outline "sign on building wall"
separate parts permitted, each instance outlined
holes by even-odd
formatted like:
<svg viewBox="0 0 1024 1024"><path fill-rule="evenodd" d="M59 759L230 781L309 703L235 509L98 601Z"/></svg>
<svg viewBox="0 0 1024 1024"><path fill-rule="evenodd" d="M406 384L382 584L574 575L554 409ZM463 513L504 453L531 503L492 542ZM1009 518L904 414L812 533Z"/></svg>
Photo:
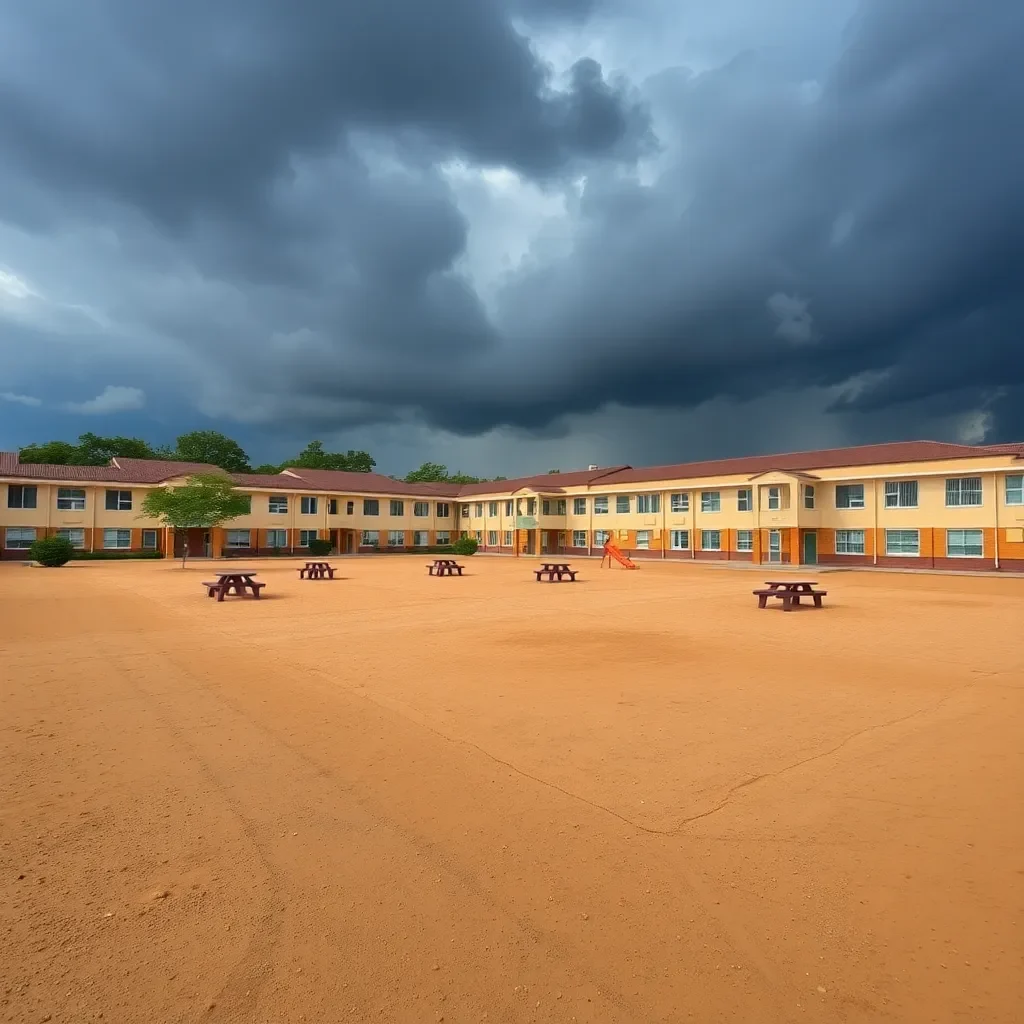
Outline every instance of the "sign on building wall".
<svg viewBox="0 0 1024 1024"><path fill-rule="evenodd" d="M535 517L531 516L518 516L516 520L517 529L535 529L537 526L537 521Z"/></svg>

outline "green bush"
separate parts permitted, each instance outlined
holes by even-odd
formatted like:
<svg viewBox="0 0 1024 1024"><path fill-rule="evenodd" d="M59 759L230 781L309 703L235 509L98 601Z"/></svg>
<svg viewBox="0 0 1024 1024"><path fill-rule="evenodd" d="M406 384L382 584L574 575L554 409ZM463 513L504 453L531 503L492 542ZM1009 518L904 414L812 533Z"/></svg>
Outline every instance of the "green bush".
<svg viewBox="0 0 1024 1024"><path fill-rule="evenodd" d="M333 549L333 545L330 540L319 538L309 541L308 550L310 555L319 556L325 556L330 554Z"/></svg>
<svg viewBox="0 0 1024 1024"><path fill-rule="evenodd" d="M458 539L451 545L453 553L462 556L470 556L476 553L478 546L478 541L473 537L466 536Z"/></svg>
<svg viewBox="0 0 1024 1024"><path fill-rule="evenodd" d="M53 536L35 540L29 550L29 556L35 561L46 567L56 567L64 565L73 557L74 548L70 540L65 537Z"/></svg>
<svg viewBox="0 0 1024 1024"><path fill-rule="evenodd" d="M102 550L90 552L86 551L73 551L72 560L117 560L140 559L158 559L164 557L163 551L147 549L139 551L111 550Z"/></svg>

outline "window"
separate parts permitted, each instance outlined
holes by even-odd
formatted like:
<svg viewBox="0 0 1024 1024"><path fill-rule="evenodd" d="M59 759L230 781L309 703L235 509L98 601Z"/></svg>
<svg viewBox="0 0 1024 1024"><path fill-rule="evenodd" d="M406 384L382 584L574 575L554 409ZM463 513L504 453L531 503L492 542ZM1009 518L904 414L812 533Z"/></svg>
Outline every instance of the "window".
<svg viewBox="0 0 1024 1024"><path fill-rule="evenodd" d="M85 548L85 532L83 528L72 528L68 529L58 529L55 536L62 537L70 542L75 549L80 550ZM145 537L147 533L152 534L155 542L150 546L156 547L155 539L156 535L156 531L143 531L144 548L145 546Z"/></svg>
<svg viewBox="0 0 1024 1024"><path fill-rule="evenodd" d="M506 500L505 505L505 513L506 517L511 517L513 514L513 500Z"/></svg>
<svg viewBox="0 0 1024 1024"><path fill-rule="evenodd" d="M587 548L587 535L586 531L578 530L574 530L572 536L573 540L572 545L575 548Z"/></svg>
<svg viewBox="0 0 1024 1024"><path fill-rule="evenodd" d="M270 514L286 514L288 511L288 500L287 496L275 495L271 495L268 500L268 510Z"/></svg>
<svg viewBox="0 0 1024 1024"><path fill-rule="evenodd" d="M674 550L689 550L689 530L673 530L671 533L671 548Z"/></svg>
<svg viewBox="0 0 1024 1024"><path fill-rule="evenodd" d="M836 555L865 555L865 530L837 530L835 536Z"/></svg>
<svg viewBox="0 0 1024 1024"><path fill-rule="evenodd" d="M717 551L721 550L721 534L719 530L703 530L701 533L701 550L708 551Z"/></svg>
<svg viewBox="0 0 1024 1024"><path fill-rule="evenodd" d="M710 491L701 493L701 513L714 513L721 511L721 494L717 491Z"/></svg>
<svg viewBox="0 0 1024 1024"><path fill-rule="evenodd" d="M609 513L609 500L608 496L598 496L594 498L594 514L596 515Z"/></svg>
<svg viewBox="0 0 1024 1024"><path fill-rule="evenodd" d="M299 548L308 548L310 544L318 539L318 531L314 529L299 530Z"/></svg>
<svg viewBox="0 0 1024 1024"><path fill-rule="evenodd" d="M155 530L142 530L142 548L146 550L156 550L158 546L158 532Z"/></svg>
<svg viewBox="0 0 1024 1024"><path fill-rule="evenodd" d="M1005 501L1007 505L1024 505L1024 475L1007 475L1005 479Z"/></svg>
<svg viewBox="0 0 1024 1024"><path fill-rule="evenodd" d="M616 498L616 512L620 514L628 514L630 511L630 495L618 495Z"/></svg>
<svg viewBox="0 0 1024 1024"><path fill-rule="evenodd" d="M526 512L527 516L533 516L536 514L536 510L537 504L536 499L532 498L528 498L526 505L527 510Z"/></svg>
<svg viewBox="0 0 1024 1024"><path fill-rule="evenodd" d="M749 530L738 530L736 536L736 548L737 552L753 552L753 531Z"/></svg>
<svg viewBox="0 0 1024 1024"><path fill-rule="evenodd" d="M490 501L488 505L488 515L491 517L498 517L498 501Z"/></svg>
<svg viewBox="0 0 1024 1024"><path fill-rule="evenodd" d="M467 503L461 505L461 516L465 518L469 518L470 514L470 505Z"/></svg>
<svg viewBox="0 0 1024 1024"><path fill-rule="evenodd" d="M886 555L908 555L915 556L919 555L919 530L885 530Z"/></svg>
<svg viewBox="0 0 1024 1024"><path fill-rule="evenodd" d="M594 533L594 539L593 541L594 547L599 547L603 548L610 536L609 530L596 530Z"/></svg>
<svg viewBox="0 0 1024 1024"><path fill-rule="evenodd" d="M979 529L951 529L946 532L947 548L947 557L983 557L983 531Z"/></svg>
<svg viewBox="0 0 1024 1024"><path fill-rule="evenodd" d="M503 546L507 547L511 547L513 543L513 535L512 531L504 531L503 538Z"/></svg>
<svg viewBox="0 0 1024 1024"><path fill-rule="evenodd" d="M483 539L482 530L474 530L474 536L478 544L482 543Z"/></svg>
<svg viewBox="0 0 1024 1024"><path fill-rule="evenodd" d="M573 515L586 515L587 509L586 498L579 497L574 499L573 504Z"/></svg>
<svg viewBox="0 0 1024 1024"><path fill-rule="evenodd" d="M916 508L918 503L918 483L915 479L907 481L885 481L885 508Z"/></svg>
<svg viewBox="0 0 1024 1024"><path fill-rule="evenodd" d="M104 543L103 545L105 549L119 549L126 550L131 548L131 529L104 529Z"/></svg>
<svg viewBox="0 0 1024 1024"><path fill-rule="evenodd" d="M946 479L946 495L945 502L947 507L982 506L982 482L980 477Z"/></svg>
<svg viewBox="0 0 1024 1024"><path fill-rule="evenodd" d="M334 498L330 498L328 501L328 515L334 516L338 514L338 501Z"/></svg>
<svg viewBox="0 0 1024 1024"><path fill-rule="evenodd" d="M37 506L37 488L34 486L18 485L8 485L8 508L35 509ZM1007 478L1008 482L1012 478Z"/></svg>
<svg viewBox="0 0 1024 1024"><path fill-rule="evenodd" d="M363 499L363 515L368 516L379 516L379 499Z"/></svg>
<svg viewBox="0 0 1024 1024"><path fill-rule="evenodd" d="M392 499L389 504L389 515L392 517L400 517L404 516L404 501Z"/></svg>
<svg viewBox="0 0 1024 1024"><path fill-rule="evenodd" d="M225 546L228 548L237 548L248 549L250 546L250 531L239 529L226 530Z"/></svg>
<svg viewBox="0 0 1024 1024"><path fill-rule="evenodd" d="M317 514L318 500L315 496L302 496L300 499L300 514L305 515L313 515Z"/></svg>
<svg viewBox="0 0 1024 1024"><path fill-rule="evenodd" d="M752 488L742 488L737 491L737 511L752 511L753 506L752 501Z"/></svg>
<svg viewBox="0 0 1024 1024"><path fill-rule="evenodd" d="M637 495L637 513L643 513L648 514L660 512L660 494L645 494L643 495Z"/></svg>
<svg viewBox="0 0 1024 1024"><path fill-rule="evenodd" d="M7 528L5 534L5 548L21 550L30 548L32 544L36 539L36 532L35 528Z"/></svg>
<svg viewBox="0 0 1024 1024"><path fill-rule="evenodd" d="M494 547L498 546L498 531L488 531L487 538L487 542L488 546Z"/></svg>
<svg viewBox="0 0 1024 1024"><path fill-rule="evenodd" d="M436 534L436 545L448 545L450 542L450 536L449 531L438 531Z"/></svg>
<svg viewBox="0 0 1024 1024"><path fill-rule="evenodd" d="M474 508L474 517L478 518L482 518L484 513L484 507L482 502L476 502Z"/></svg>
<svg viewBox="0 0 1024 1024"><path fill-rule="evenodd" d="M388 540L387 542L389 547L404 547L404 531L398 530L392 530L388 532Z"/></svg>
<svg viewBox="0 0 1024 1024"><path fill-rule="evenodd" d="M72 488L58 488L56 508L60 510L84 511L86 505L85 493L84 489Z"/></svg>
<svg viewBox="0 0 1024 1024"><path fill-rule="evenodd" d="M836 485L835 503L837 509L863 509L865 505L865 493L863 484Z"/></svg>
<svg viewBox="0 0 1024 1024"><path fill-rule="evenodd" d="M132 492L129 490L111 490L107 489L105 497L105 509L109 511L130 511L132 508Z"/></svg>
<svg viewBox="0 0 1024 1024"><path fill-rule="evenodd" d="M777 510L781 509L781 488L778 486L769 486L768 491L767 506L768 510Z"/></svg>
<svg viewBox="0 0 1024 1024"><path fill-rule="evenodd" d="M547 516L551 514L551 505L550 500L544 499L542 502L542 515Z"/></svg>
<svg viewBox="0 0 1024 1024"><path fill-rule="evenodd" d="M428 533L425 531L415 531L413 534L413 538L412 543L414 547L424 547L428 546Z"/></svg>
<svg viewBox="0 0 1024 1024"><path fill-rule="evenodd" d="M436 505L436 514L437 518L445 519L450 517L450 507L448 503L438 502Z"/></svg>
<svg viewBox="0 0 1024 1024"><path fill-rule="evenodd" d="M375 547L379 545L379 532L375 530L362 530L361 545L365 547L371 546Z"/></svg>
<svg viewBox="0 0 1024 1024"><path fill-rule="evenodd" d="M813 485L804 485L804 505L805 509L815 509L815 490Z"/></svg>
<svg viewBox="0 0 1024 1024"><path fill-rule="evenodd" d="M413 502L413 517L425 517L429 516L429 502Z"/></svg>
<svg viewBox="0 0 1024 1024"><path fill-rule="evenodd" d="M636 549L647 550L650 546L651 532L648 530L643 530L636 533Z"/></svg>
<svg viewBox="0 0 1024 1024"><path fill-rule="evenodd" d="M565 499L557 499L555 505L556 515L560 516L564 516L566 513L567 504Z"/></svg>
<svg viewBox="0 0 1024 1024"><path fill-rule="evenodd" d="M557 535L557 545L560 550L564 550L566 546L566 533L563 531L559 531Z"/></svg>
<svg viewBox="0 0 1024 1024"><path fill-rule="evenodd" d="M354 514L355 501L350 500L346 502L346 515L350 516Z"/></svg>
<svg viewBox="0 0 1024 1024"><path fill-rule="evenodd" d="M272 549L282 549L288 546L287 537L287 531L282 529L271 529L266 531L267 541L267 546Z"/></svg>

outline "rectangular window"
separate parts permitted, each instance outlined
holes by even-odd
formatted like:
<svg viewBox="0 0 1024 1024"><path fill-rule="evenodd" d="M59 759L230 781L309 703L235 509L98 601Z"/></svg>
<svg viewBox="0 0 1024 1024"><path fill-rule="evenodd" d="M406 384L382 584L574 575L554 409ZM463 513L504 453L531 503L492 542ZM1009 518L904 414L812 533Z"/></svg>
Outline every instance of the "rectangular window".
<svg viewBox="0 0 1024 1024"><path fill-rule="evenodd" d="M551 514L551 505L550 500L544 499L542 502L542 515L547 516Z"/></svg>
<svg viewBox="0 0 1024 1024"><path fill-rule="evenodd" d="M526 512L527 516L534 516L536 513L537 503L536 499L532 498L528 498L526 504L527 508Z"/></svg>
<svg viewBox="0 0 1024 1024"><path fill-rule="evenodd" d="M916 508L918 504L918 483L915 479L906 481L885 481L885 508Z"/></svg>
<svg viewBox="0 0 1024 1024"><path fill-rule="evenodd" d="M835 536L836 555L865 555L865 530L837 530Z"/></svg>
<svg viewBox="0 0 1024 1024"><path fill-rule="evenodd" d="M974 557L978 558L983 557L983 531L979 529L951 529L946 532L947 548L947 557Z"/></svg>
<svg viewBox="0 0 1024 1024"><path fill-rule="evenodd" d="M414 547L424 547L428 546L428 533L425 531L415 531L413 534L413 540L412 542Z"/></svg>
<svg viewBox="0 0 1024 1024"><path fill-rule="evenodd" d="M1024 475L1007 475L1005 479L1005 503L1008 505L1024 505Z"/></svg>
<svg viewBox="0 0 1024 1024"><path fill-rule="evenodd" d="M436 544L442 546L448 545L450 542L450 536L449 531L437 531L436 536Z"/></svg>
<svg viewBox="0 0 1024 1024"><path fill-rule="evenodd" d="M513 500L506 500L505 505L505 516L510 518L513 514Z"/></svg>
<svg viewBox="0 0 1024 1024"><path fill-rule="evenodd" d="M498 546L498 531L488 531L487 538L487 542L488 546L494 547Z"/></svg>
<svg viewBox="0 0 1024 1024"><path fill-rule="evenodd" d="M328 505L328 515L333 516L338 514L338 503L337 499L333 498L329 498L327 503Z"/></svg>
<svg viewBox="0 0 1024 1024"><path fill-rule="evenodd" d="M498 501L490 501L488 505L488 513L489 517L498 517Z"/></svg>
<svg viewBox="0 0 1024 1024"><path fill-rule="evenodd" d="M752 511L753 506L752 501L752 488L740 488L737 492L737 510L742 512Z"/></svg>
<svg viewBox="0 0 1024 1024"><path fill-rule="evenodd" d="M717 551L721 550L721 532L718 530L703 530L701 533L701 550L708 551Z"/></svg>
<svg viewBox="0 0 1024 1024"><path fill-rule="evenodd" d="M250 531L239 529L226 530L225 547L230 548L239 548L248 549L250 546Z"/></svg>
<svg viewBox="0 0 1024 1024"><path fill-rule="evenodd" d="M346 515L350 516L354 514L355 501L350 500L346 502Z"/></svg>
<svg viewBox="0 0 1024 1024"><path fill-rule="evenodd" d="M268 499L268 512L271 514L287 514L288 510L288 500L287 496L277 495L271 495Z"/></svg>
<svg viewBox="0 0 1024 1024"><path fill-rule="evenodd" d="M36 539L36 528L16 528L8 527L5 532L5 548L9 549L22 550L28 549Z"/></svg>
<svg viewBox="0 0 1024 1024"><path fill-rule="evenodd" d="M630 511L630 506L631 504L629 495L616 495L616 512L620 514L628 514Z"/></svg>
<svg viewBox="0 0 1024 1024"><path fill-rule="evenodd" d="M573 499L573 514L578 516L587 514L587 507L586 498L580 497Z"/></svg>
<svg viewBox="0 0 1024 1024"><path fill-rule="evenodd" d="M127 550L131 548L131 529L104 529L104 549L114 549Z"/></svg>
<svg viewBox="0 0 1024 1024"><path fill-rule="evenodd" d="M594 499L594 514L596 515L609 513L609 500L608 496L596 496Z"/></svg>
<svg viewBox="0 0 1024 1024"><path fill-rule="evenodd" d="M86 505L85 490L76 488L58 488L57 499L56 506L58 510L66 510L81 511L85 510Z"/></svg>
<svg viewBox="0 0 1024 1024"><path fill-rule="evenodd" d="M413 503L413 517L429 517L429 502L420 502L418 501Z"/></svg>
<svg viewBox="0 0 1024 1024"><path fill-rule="evenodd" d="M636 532L636 548L642 550L650 549L651 531L647 530L642 530Z"/></svg>
<svg viewBox="0 0 1024 1024"><path fill-rule="evenodd" d="M555 514L558 516L565 516L566 512L567 504L565 499L556 499L555 506Z"/></svg>
<svg viewBox="0 0 1024 1024"><path fill-rule="evenodd" d="M158 546L158 532L155 530L142 530L142 548L146 550L156 550Z"/></svg>
<svg viewBox="0 0 1024 1024"><path fill-rule="evenodd" d="M906 555L915 556L919 555L919 530L885 530L886 555Z"/></svg>
<svg viewBox="0 0 1024 1024"><path fill-rule="evenodd" d="M311 542L318 540L318 531L313 529L307 530L299 530L299 547L304 548L308 548Z"/></svg>
<svg viewBox="0 0 1024 1024"><path fill-rule="evenodd" d="M481 544L483 540L482 531L480 530L474 530L474 536L478 544Z"/></svg>
<svg viewBox="0 0 1024 1024"><path fill-rule="evenodd" d="M67 529L57 529L56 535L68 540L76 550L83 550L85 546L85 532L83 528L71 528ZM143 531L144 548L146 533L153 534L154 540L152 547L156 546L155 541L156 531Z"/></svg>
<svg viewBox="0 0 1024 1024"><path fill-rule="evenodd" d="M272 549L282 549L287 547L287 531L282 529L271 529L266 531L267 546Z"/></svg>
<svg viewBox="0 0 1024 1024"><path fill-rule="evenodd" d="M670 509L672 513L684 513L689 511L689 493L673 493L670 497Z"/></svg>
<svg viewBox="0 0 1024 1024"><path fill-rule="evenodd" d="M379 516L379 499L363 499L363 515L368 516Z"/></svg>
<svg viewBox="0 0 1024 1024"><path fill-rule="evenodd" d="M482 518L484 513L484 506L482 502L476 502L474 508L474 517L478 518Z"/></svg>
<svg viewBox="0 0 1024 1024"><path fill-rule="evenodd" d="M313 515L317 514L318 504L318 499L314 496L302 496L300 499L300 514L305 515Z"/></svg>
<svg viewBox="0 0 1024 1024"><path fill-rule="evenodd" d="M513 544L513 535L512 531L504 531L503 538L503 546L507 547L511 547Z"/></svg>
<svg viewBox="0 0 1024 1024"><path fill-rule="evenodd" d="M470 504L464 503L461 507L461 516L464 518L470 518Z"/></svg>
<svg viewBox="0 0 1024 1024"><path fill-rule="evenodd" d="M573 544L571 545L575 548L587 548L587 531L575 530L572 535L573 539Z"/></svg>
<svg viewBox="0 0 1024 1024"><path fill-rule="evenodd" d="M650 514L660 512L660 494L643 494L637 496L637 513Z"/></svg>
<svg viewBox="0 0 1024 1024"><path fill-rule="evenodd" d="M768 510L781 510L781 488L777 486L769 486L768 491L767 506Z"/></svg>
<svg viewBox="0 0 1024 1024"><path fill-rule="evenodd" d="M610 536L609 530L594 530L594 539L593 543L595 548L599 547L603 548Z"/></svg>
<svg viewBox="0 0 1024 1024"><path fill-rule="evenodd" d="M436 514L437 518L444 519L449 518L451 513L449 504L444 502L438 502L436 505Z"/></svg>
<svg viewBox="0 0 1024 1024"><path fill-rule="evenodd" d="M388 547L404 547L405 540L404 535L404 531L398 530L393 530L388 532Z"/></svg>
<svg viewBox="0 0 1024 1024"><path fill-rule="evenodd" d="M107 489L105 496L105 509L109 511L130 511L132 508L132 492L129 490L113 490Z"/></svg>
<svg viewBox="0 0 1024 1024"><path fill-rule="evenodd" d="M363 530L361 538L361 546L366 547L375 547L379 545L379 531L373 530Z"/></svg>
<svg viewBox="0 0 1024 1024"><path fill-rule="evenodd" d="M709 491L701 493L701 513L718 513L721 509L721 494L717 491Z"/></svg>
<svg viewBox="0 0 1024 1024"><path fill-rule="evenodd" d="M404 516L404 501L393 499L389 503L389 515L392 517L400 517Z"/></svg>
<svg viewBox="0 0 1024 1024"><path fill-rule="evenodd" d="M982 482L980 477L968 477L964 478L951 478L946 480L946 495L945 502L947 507L976 506L982 506Z"/></svg>
<svg viewBox="0 0 1024 1024"><path fill-rule="evenodd" d="M673 530L671 533L671 548L674 550L689 550L689 530Z"/></svg>
<svg viewBox="0 0 1024 1024"><path fill-rule="evenodd" d="M37 508L37 489L35 486L23 485L8 485L8 508L34 509Z"/></svg>
<svg viewBox="0 0 1024 1024"><path fill-rule="evenodd" d="M865 490L863 484L848 484L846 485L837 485L835 491L835 505L837 509L863 509L865 505Z"/></svg>
<svg viewBox="0 0 1024 1024"><path fill-rule="evenodd" d="M753 531L749 530L738 530L736 537L736 548L737 552L753 552Z"/></svg>
<svg viewBox="0 0 1024 1024"><path fill-rule="evenodd" d="M804 505L805 509L815 509L815 488L811 485L804 485Z"/></svg>

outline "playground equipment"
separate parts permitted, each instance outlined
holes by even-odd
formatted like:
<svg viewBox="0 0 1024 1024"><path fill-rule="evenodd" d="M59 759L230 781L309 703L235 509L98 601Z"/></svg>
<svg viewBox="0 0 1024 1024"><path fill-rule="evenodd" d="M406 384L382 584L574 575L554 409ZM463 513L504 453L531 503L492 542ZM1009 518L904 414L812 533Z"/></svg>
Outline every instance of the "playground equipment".
<svg viewBox="0 0 1024 1024"><path fill-rule="evenodd" d="M611 567L613 559L619 563L623 568L630 569L637 569L636 564L627 556L610 540L607 540L603 547L603 555L601 564L604 568L606 558L608 561L608 567Z"/></svg>

